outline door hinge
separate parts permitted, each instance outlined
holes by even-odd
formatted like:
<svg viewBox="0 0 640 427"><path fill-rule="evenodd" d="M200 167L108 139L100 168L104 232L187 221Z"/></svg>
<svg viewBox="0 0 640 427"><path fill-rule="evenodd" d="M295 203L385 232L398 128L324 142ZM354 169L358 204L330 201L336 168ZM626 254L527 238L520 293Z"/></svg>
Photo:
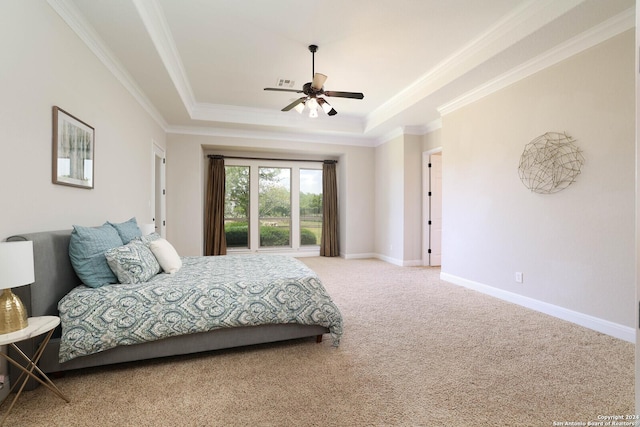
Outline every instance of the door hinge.
<svg viewBox="0 0 640 427"><path fill-rule="evenodd" d="M164 158L162 160L164 165L165 163L166 165L166 158Z"/></svg>
<svg viewBox="0 0 640 427"><path fill-rule="evenodd" d="M428 254L431 254L432 252L432 250L430 249L428 249Z"/></svg>
<svg viewBox="0 0 640 427"><path fill-rule="evenodd" d="M166 227L166 222L164 219L162 222L164 227L165 225Z"/></svg>
<svg viewBox="0 0 640 427"><path fill-rule="evenodd" d="M430 219L428 222L428 225L432 225L432 221Z"/></svg>
<svg viewBox="0 0 640 427"><path fill-rule="evenodd" d="M430 197L432 196L432 192L430 190L428 193L429 198Z"/></svg>
<svg viewBox="0 0 640 427"><path fill-rule="evenodd" d="M428 163L428 167L431 168L432 166L432 164L430 163Z"/></svg>
<svg viewBox="0 0 640 427"><path fill-rule="evenodd" d="M164 188L162 191L163 196L164 195L166 195L166 191Z"/></svg>

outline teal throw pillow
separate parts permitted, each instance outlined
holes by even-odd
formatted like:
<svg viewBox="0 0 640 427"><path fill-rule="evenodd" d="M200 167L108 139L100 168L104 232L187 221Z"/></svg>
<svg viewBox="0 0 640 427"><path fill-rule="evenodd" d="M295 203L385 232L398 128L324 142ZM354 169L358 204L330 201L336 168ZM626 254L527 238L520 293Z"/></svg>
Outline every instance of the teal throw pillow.
<svg viewBox="0 0 640 427"><path fill-rule="evenodd" d="M121 223L116 223L106 222L110 225L115 228L119 235L121 239L123 244L127 244L133 239L142 236L142 233L140 229L137 224L136 218L134 217L129 220Z"/></svg>
<svg viewBox="0 0 640 427"><path fill-rule="evenodd" d="M71 263L76 273L85 285L96 288L108 284L117 283L117 279L108 265L104 254L108 250L115 247L121 246L123 243L116 229L108 224L105 224L99 227L86 227L74 225L70 238L69 253Z"/></svg>

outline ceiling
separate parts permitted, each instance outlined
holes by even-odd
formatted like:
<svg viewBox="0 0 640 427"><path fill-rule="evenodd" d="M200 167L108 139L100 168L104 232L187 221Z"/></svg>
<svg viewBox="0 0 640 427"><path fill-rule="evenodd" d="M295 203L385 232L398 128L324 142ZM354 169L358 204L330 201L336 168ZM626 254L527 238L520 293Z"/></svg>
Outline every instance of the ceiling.
<svg viewBox="0 0 640 427"><path fill-rule="evenodd" d="M437 126L442 112L513 81L634 26L634 0L273 0L47 0L58 13L112 71L167 132L240 135L373 144L400 132L422 134ZM312 57L307 46L316 44L315 71L328 75L324 90L364 92L364 99L326 98L339 113L331 117L322 114L315 119L293 111L279 111L301 95L288 92L263 91L264 87L276 87L279 79L292 79L296 90L312 78Z"/></svg>

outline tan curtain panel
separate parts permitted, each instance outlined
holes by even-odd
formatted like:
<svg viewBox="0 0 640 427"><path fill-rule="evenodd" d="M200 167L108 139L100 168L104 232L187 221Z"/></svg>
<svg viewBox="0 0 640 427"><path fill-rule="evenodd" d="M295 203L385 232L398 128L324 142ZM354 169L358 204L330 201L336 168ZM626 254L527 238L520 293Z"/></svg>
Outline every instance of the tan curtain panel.
<svg viewBox="0 0 640 427"><path fill-rule="evenodd" d="M338 214L337 191L336 166L336 162L330 161L326 161L323 165L323 213L322 234L320 251L320 255L330 257L339 256L338 237Z"/></svg>
<svg viewBox="0 0 640 427"><path fill-rule="evenodd" d="M206 256L217 255L224 255L227 253L226 246L226 239L224 225L225 182L225 175L224 158L214 156L209 158L207 190L205 206L205 232L204 253Z"/></svg>

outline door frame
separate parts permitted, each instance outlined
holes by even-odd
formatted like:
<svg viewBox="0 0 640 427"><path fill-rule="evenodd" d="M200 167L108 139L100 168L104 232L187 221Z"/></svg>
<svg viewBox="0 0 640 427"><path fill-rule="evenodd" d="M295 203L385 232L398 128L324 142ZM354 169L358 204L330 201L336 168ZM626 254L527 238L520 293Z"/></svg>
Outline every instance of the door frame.
<svg viewBox="0 0 640 427"><path fill-rule="evenodd" d="M162 237L166 237L166 159L165 150L152 139L151 166L151 190L150 213L150 221L155 223L157 233ZM156 194L160 195L160 212L156 212ZM159 163L161 169L156 172L156 168ZM156 181L157 172L159 172L159 182Z"/></svg>
<svg viewBox="0 0 640 427"><path fill-rule="evenodd" d="M431 155L438 153L442 153L442 147L438 147L422 153L422 227L423 231L422 236L423 236L422 249L422 262L424 266L430 266L430 259L428 251L430 247L430 228L428 227L428 223L430 216L430 209L428 195L430 188L430 176L428 167Z"/></svg>

